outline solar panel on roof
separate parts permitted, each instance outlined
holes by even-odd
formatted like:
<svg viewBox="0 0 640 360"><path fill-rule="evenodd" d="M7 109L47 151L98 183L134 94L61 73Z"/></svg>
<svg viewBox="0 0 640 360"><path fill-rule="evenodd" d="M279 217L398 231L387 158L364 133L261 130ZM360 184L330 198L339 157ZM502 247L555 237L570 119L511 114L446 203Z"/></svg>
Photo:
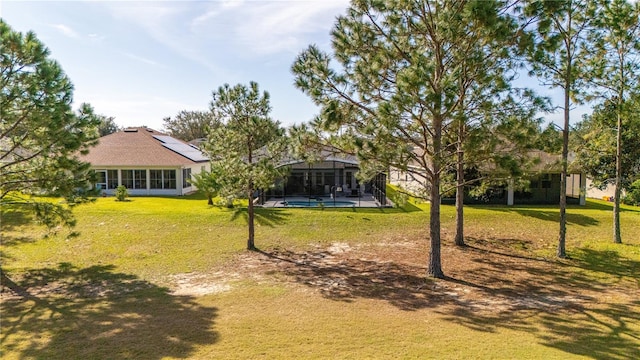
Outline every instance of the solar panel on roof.
<svg viewBox="0 0 640 360"><path fill-rule="evenodd" d="M167 148L195 162L206 161L209 159L203 155L202 152L195 148L186 144L177 142L179 143L163 143L162 145Z"/></svg>
<svg viewBox="0 0 640 360"><path fill-rule="evenodd" d="M164 135L152 135L154 138L162 142L162 143L171 144L183 144L181 141L174 138L170 136Z"/></svg>

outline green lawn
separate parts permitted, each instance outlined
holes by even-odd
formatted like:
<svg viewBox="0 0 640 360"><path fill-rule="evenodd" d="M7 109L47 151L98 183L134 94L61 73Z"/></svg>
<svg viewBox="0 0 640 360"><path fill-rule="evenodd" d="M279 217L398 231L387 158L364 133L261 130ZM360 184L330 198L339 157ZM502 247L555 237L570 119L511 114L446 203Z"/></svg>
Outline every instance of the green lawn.
<svg viewBox="0 0 640 360"><path fill-rule="evenodd" d="M8 359L321 358L368 358L621 359L640 358L640 208L624 207L622 214L623 245L612 244L611 203L590 200L586 207L569 207L567 249L571 259L555 260L558 210L554 207L466 207L467 248L456 248L452 243L455 213L452 206L442 206L443 266L447 280L426 279L428 204L409 203L403 209L257 209L256 244L261 252L246 252L246 210L208 207L202 197L193 196L181 198L136 197L125 203L107 197L77 208L78 224L72 237L68 228L52 233L34 225L26 214L2 208L2 235L1 358Z"/></svg>

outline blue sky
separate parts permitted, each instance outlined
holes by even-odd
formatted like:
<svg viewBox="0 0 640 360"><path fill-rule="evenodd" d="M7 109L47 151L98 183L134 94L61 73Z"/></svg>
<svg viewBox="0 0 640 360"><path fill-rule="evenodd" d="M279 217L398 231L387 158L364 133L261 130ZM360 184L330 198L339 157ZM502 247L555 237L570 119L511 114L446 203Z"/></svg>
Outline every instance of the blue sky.
<svg viewBox="0 0 640 360"><path fill-rule="evenodd" d="M164 117L176 115L180 110L204 110L208 108L212 91L225 83L231 84L255 82L271 94L272 116L286 125L310 121L318 110L304 94L294 87L290 68L297 54L313 42L329 50L330 32L336 17L348 7L348 0L266 1L182 1L162 2L140 1L131 2L115 1L84 2L80 1L0 1L0 16L15 30L23 32L32 30L51 51L51 57L58 61L75 86L74 103L89 102L98 113L114 117L119 126L147 126L161 130Z"/></svg>
<svg viewBox="0 0 640 360"><path fill-rule="evenodd" d="M85 101L94 106L97 113L114 117L119 126L146 126L161 130L164 117L174 116L181 110L204 110L208 108L212 91L225 83L231 84L255 82L271 94L272 116L286 126L311 120L318 110L308 97L294 87L290 67L298 53L313 43L326 50L330 49L330 32L337 16L343 13L349 4L349 0L293 0L287 1L251 0L181 1L15 1L0 0L0 16L15 30L23 32L33 30L51 51L51 57L57 60L75 85L74 99L76 106ZM574 124L587 109L583 108L572 114ZM542 95L552 95L558 100L557 92L539 88ZM560 124L560 112L546 117ZM528 86L536 86L536 80L526 80Z"/></svg>

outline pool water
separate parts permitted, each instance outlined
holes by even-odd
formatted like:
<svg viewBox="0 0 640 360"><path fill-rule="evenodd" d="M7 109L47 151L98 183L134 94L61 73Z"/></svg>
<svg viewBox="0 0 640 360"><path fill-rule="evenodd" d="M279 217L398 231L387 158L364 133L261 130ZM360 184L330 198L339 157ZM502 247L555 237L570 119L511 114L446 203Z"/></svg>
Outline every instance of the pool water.
<svg viewBox="0 0 640 360"><path fill-rule="evenodd" d="M319 207L321 203L325 207L348 207L355 206L357 203L350 201L332 201L334 200L322 201L313 200L309 201L284 201L279 204L289 207Z"/></svg>

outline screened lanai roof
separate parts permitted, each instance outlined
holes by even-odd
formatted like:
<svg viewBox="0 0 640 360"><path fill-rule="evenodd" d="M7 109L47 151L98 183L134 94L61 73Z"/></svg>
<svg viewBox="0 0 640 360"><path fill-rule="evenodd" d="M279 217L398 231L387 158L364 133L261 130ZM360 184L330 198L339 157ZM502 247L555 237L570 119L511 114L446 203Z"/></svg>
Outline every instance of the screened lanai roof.
<svg viewBox="0 0 640 360"><path fill-rule="evenodd" d="M287 155L278 165L280 167L303 163L326 162L334 162L332 161L358 166L359 162L356 156L342 152L337 149L326 146L321 151L314 153L310 153L306 159L302 159L295 157L291 154Z"/></svg>

